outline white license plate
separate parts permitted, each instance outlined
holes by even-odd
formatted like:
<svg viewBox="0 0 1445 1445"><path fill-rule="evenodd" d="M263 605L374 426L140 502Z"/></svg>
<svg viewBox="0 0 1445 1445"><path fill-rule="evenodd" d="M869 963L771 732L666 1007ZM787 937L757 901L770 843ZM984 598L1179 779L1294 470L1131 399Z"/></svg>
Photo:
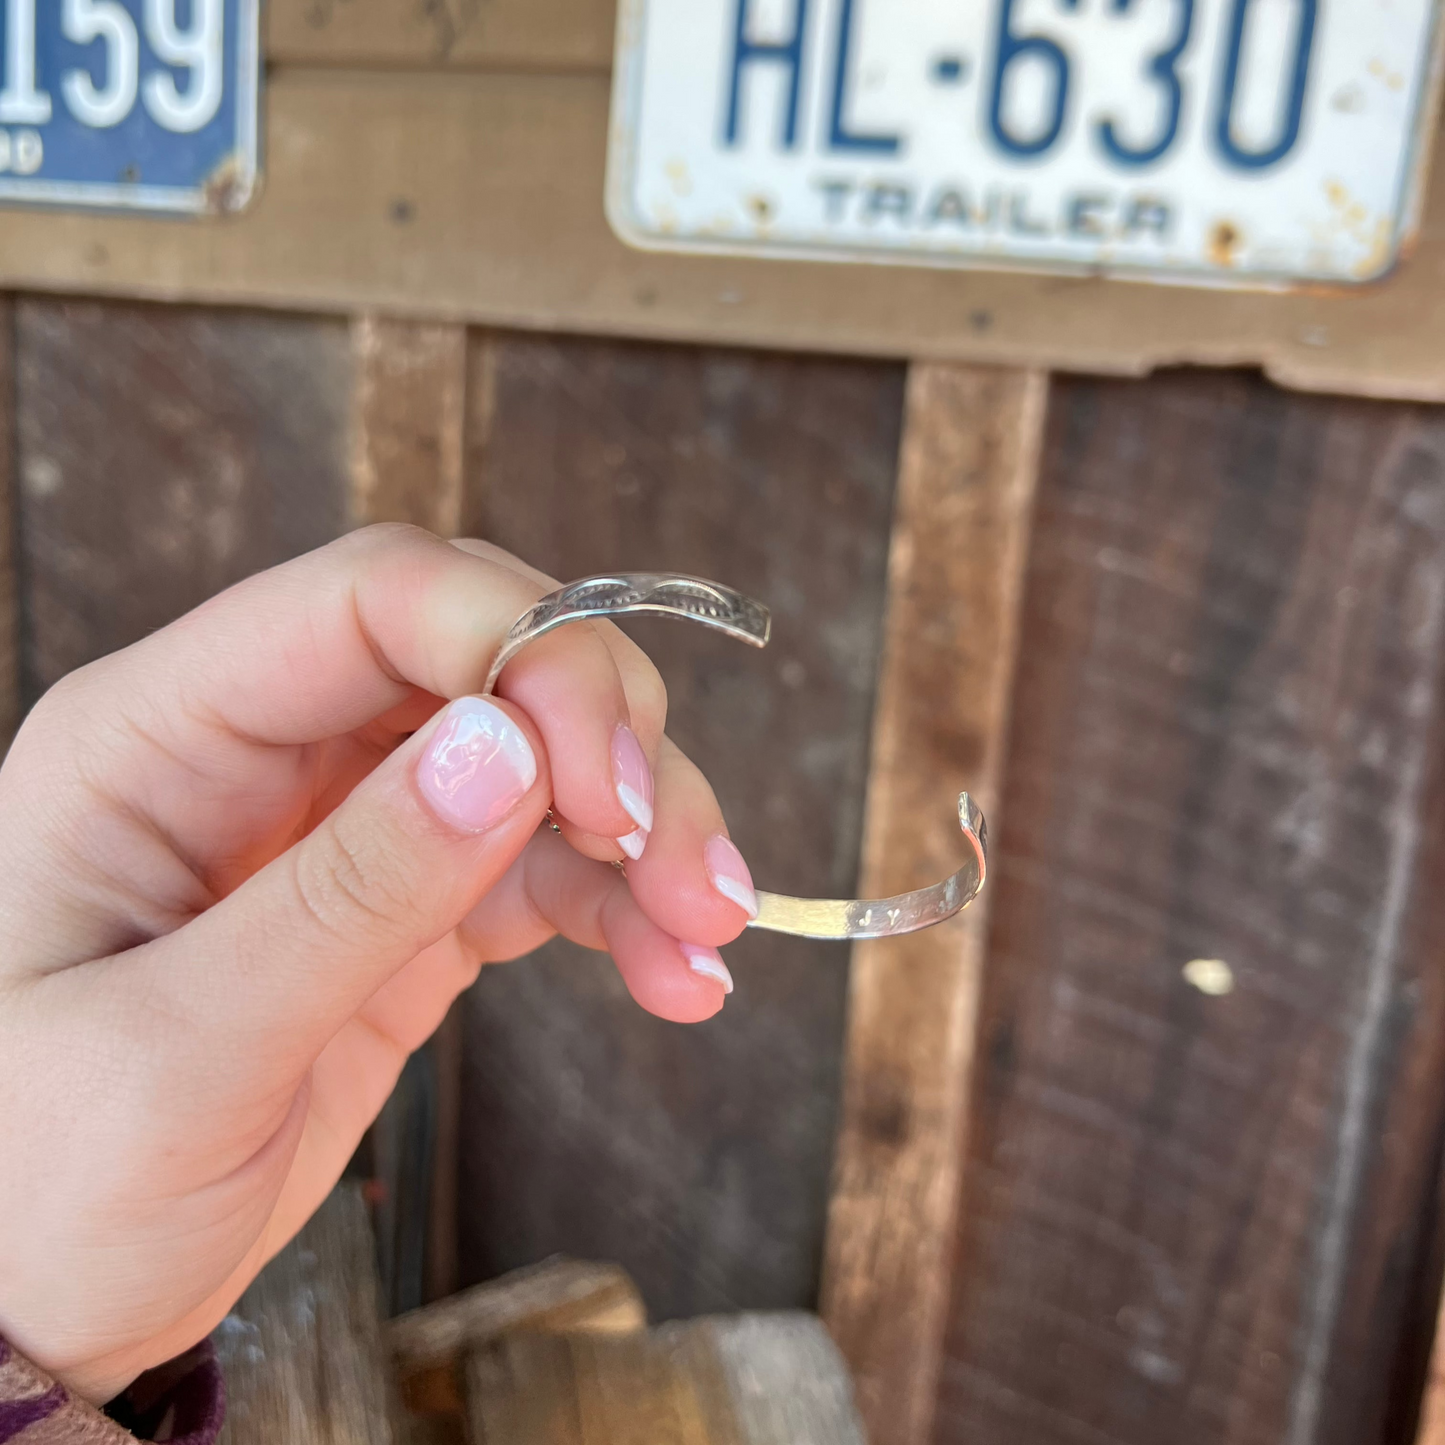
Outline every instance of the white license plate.
<svg viewBox="0 0 1445 1445"><path fill-rule="evenodd" d="M609 159L608 216L623 239L645 248L1095 272L1214 284L1352 283L1378 278L1395 263L1415 226L1436 90L1436 0L621 0Z"/></svg>

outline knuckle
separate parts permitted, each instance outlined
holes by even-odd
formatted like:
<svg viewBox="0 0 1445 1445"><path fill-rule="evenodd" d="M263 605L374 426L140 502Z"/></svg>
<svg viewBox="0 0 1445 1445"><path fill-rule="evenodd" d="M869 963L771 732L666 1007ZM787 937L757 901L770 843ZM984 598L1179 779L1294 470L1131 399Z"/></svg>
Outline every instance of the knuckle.
<svg viewBox="0 0 1445 1445"><path fill-rule="evenodd" d="M422 527L406 522L376 522L353 530L330 542L315 555L330 557L333 566L339 566L344 574L362 574L393 559L398 555L428 547L437 547L440 539Z"/></svg>
<svg viewBox="0 0 1445 1445"><path fill-rule="evenodd" d="M415 544L420 541L433 542L437 540L435 534L416 524L405 522L374 522L355 530L339 540L339 545L348 545L364 552L388 549Z"/></svg>
<svg viewBox="0 0 1445 1445"><path fill-rule="evenodd" d="M94 689L98 676L104 673L103 664L107 659L101 659L77 668L58 679L40 696L30 713L47 719L53 713L64 719Z"/></svg>
<svg viewBox="0 0 1445 1445"><path fill-rule="evenodd" d="M299 904L312 923L329 937L346 938L359 931L388 933L399 930L410 911L408 890L402 864L374 842L351 837L342 821L336 815L309 837L305 846L294 851L293 879Z"/></svg>

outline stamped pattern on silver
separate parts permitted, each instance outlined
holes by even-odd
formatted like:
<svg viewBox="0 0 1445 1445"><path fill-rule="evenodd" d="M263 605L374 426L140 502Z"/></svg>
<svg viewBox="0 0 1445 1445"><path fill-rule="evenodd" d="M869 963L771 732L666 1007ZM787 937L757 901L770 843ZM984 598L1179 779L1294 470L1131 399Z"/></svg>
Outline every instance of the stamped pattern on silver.
<svg viewBox="0 0 1445 1445"><path fill-rule="evenodd" d="M620 574L583 579L541 599L514 623L493 662L482 692L490 695L504 667L530 642L569 622L595 617L656 615L701 623L758 648L768 645L771 618L767 607L740 593L710 581L673 574ZM758 891L759 913L749 926L776 932L819 939L865 939L902 935L933 926L962 911L984 886L987 869L987 833L983 814L966 792L958 797L959 826L970 847L968 860L956 873L933 886L883 900L804 899Z"/></svg>
<svg viewBox="0 0 1445 1445"><path fill-rule="evenodd" d="M485 696L492 692L503 668L526 644L568 622L594 617L652 615L699 622L758 648L768 645L771 622L769 609L743 594L713 582L681 575L637 573L583 579L543 598L519 618L509 631L493 663L482 691Z"/></svg>

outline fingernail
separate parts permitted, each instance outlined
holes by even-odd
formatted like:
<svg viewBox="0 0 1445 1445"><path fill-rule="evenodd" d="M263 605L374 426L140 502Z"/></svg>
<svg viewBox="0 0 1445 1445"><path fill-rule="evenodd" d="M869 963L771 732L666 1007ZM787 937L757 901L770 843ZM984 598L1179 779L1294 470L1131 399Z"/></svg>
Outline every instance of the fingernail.
<svg viewBox="0 0 1445 1445"><path fill-rule="evenodd" d="M715 949L683 943L680 948L692 971L702 976L710 978L721 984L726 994L732 994L734 986L732 977L720 954Z"/></svg>
<svg viewBox="0 0 1445 1445"><path fill-rule="evenodd" d="M443 714L430 745L418 767L418 784L432 807L447 822L466 832L481 832L497 824L532 787L537 775L536 759L524 734L503 710L483 698L465 697L452 702Z"/></svg>
<svg viewBox="0 0 1445 1445"><path fill-rule="evenodd" d="M654 822L654 785L651 771L641 744L631 729L620 724L614 733L611 750L611 758L615 790L620 803L642 832L650 833Z"/></svg>
<svg viewBox="0 0 1445 1445"><path fill-rule="evenodd" d="M640 859L643 854L649 836L646 830L640 828L631 833L616 840L629 859L634 860Z"/></svg>
<svg viewBox="0 0 1445 1445"><path fill-rule="evenodd" d="M750 918L756 918L760 911L749 868L736 846L725 835L716 835L706 842L704 853L705 866L713 887L726 898L743 908Z"/></svg>

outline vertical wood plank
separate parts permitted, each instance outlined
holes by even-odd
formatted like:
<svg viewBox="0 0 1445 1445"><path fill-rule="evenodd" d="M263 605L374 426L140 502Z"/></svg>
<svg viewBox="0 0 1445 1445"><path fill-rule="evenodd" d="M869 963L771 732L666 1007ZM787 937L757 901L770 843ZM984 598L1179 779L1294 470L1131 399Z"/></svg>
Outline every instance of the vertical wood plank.
<svg viewBox="0 0 1445 1445"><path fill-rule="evenodd" d="M668 622L628 626L656 660L670 692L669 731L707 774L759 886L826 897L852 893L856 880L904 375L901 366L510 335L495 342L491 437L468 441L472 467L484 476L476 531L559 577L664 567L727 581L773 606L774 642L761 654ZM607 959L559 941L509 966L486 969L466 1000L461 1247L463 1281L479 1281L555 1252L622 1262L660 1319L740 1308L815 1307L837 1117L847 953L836 945L747 933L726 951L738 988L719 1017L684 1031L640 1012Z"/></svg>
<svg viewBox="0 0 1445 1445"><path fill-rule="evenodd" d="M424 1299L431 1302L451 1295L459 1288L458 1234L462 1051L464 1022L462 1002L455 1002L428 1045L436 1072L436 1142L428 1196L428 1214L424 1264Z"/></svg>
<svg viewBox="0 0 1445 1445"><path fill-rule="evenodd" d="M437 1075L437 1146L431 1182L426 1262L426 1296L431 1301L454 1295L461 1285L459 1247L462 1081L465 1040L465 1000L457 1000L431 1044ZM463 334L464 353L457 362L462 401L455 444L459 457L458 535L482 536L487 484L486 452L495 417L498 339L494 334L474 330Z"/></svg>
<svg viewBox="0 0 1445 1445"><path fill-rule="evenodd" d="M352 370L345 323L262 313L22 298L15 301L16 422L25 616L22 691L27 703L73 668L142 637L239 579L326 542L343 530L347 495L347 422Z"/></svg>
<svg viewBox="0 0 1445 1445"><path fill-rule="evenodd" d="M342 1183L295 1238L263 1271L213 1336L227 1386L227 1415L219 1441L226 1445L392 1445L398 1408L380 1321L373 1241L365 1205L355 1187Z"/></svg>
<svg viewBox="0 0 1445 1445"><path fill-rule="evenodd" d="M1441 1143L1445 1131L1445 771L1445 412L1435 408L1292 395L1245 374L1174 373L1139 382L1057 378L1052 391L1030 557L999 852L936 1445L998 1439L1028 1445L1394 1445L1409 1438L1439 1296Z"/></svg>
<svg viewBox="0 0 1445 1445"><path fill-rule="evenodd" d="M358 524L393 521L414 523L448 538L460 533L462 514L467 342L466 327L363 316L352 323L357 370L355 391L353 516Z"/></svg>
<svg viewBox="0 0 1445 1445"><path fill-rule="evenodd" d="M350 520L357 526L383 522L411 523L449 538L461 533L464 507L463 467L468 403L467 328L364 315L353 320L351 333L355 370L352 409ZM452 1015L408 1067L371 1133L378 1176L377 1218L384 1302L390 1313L411 1309L456 1289L456 1194L460 1072L459 1024Z"/></svg>
<svg viewBox="0 0 1445 1445"><path fill-rule="evenodd" d="M966 787L984 806L995 839L1019 608L1047 383L1042 373L917 363L910 369L889 568L887 626L876 714L862 890L866 896L885 896L935 880L956 868L960 845L952 799ZM855 1374L860 1407L874 1445L921 1445L929 1436L942 1350L965 1097L990 890L954 925L907 937L863 943L853 953L842 1126L828 1228L822 1312Z"/></svg>
<svg viewBox="0 0 1445 1445"><path fill-rule="evenodd" d="M15 481L15 424L14 321L13 304L9 296L0 296L0 759L5 752L21 719L20 648L20 606L18 514L19 504Z"/></svg>

